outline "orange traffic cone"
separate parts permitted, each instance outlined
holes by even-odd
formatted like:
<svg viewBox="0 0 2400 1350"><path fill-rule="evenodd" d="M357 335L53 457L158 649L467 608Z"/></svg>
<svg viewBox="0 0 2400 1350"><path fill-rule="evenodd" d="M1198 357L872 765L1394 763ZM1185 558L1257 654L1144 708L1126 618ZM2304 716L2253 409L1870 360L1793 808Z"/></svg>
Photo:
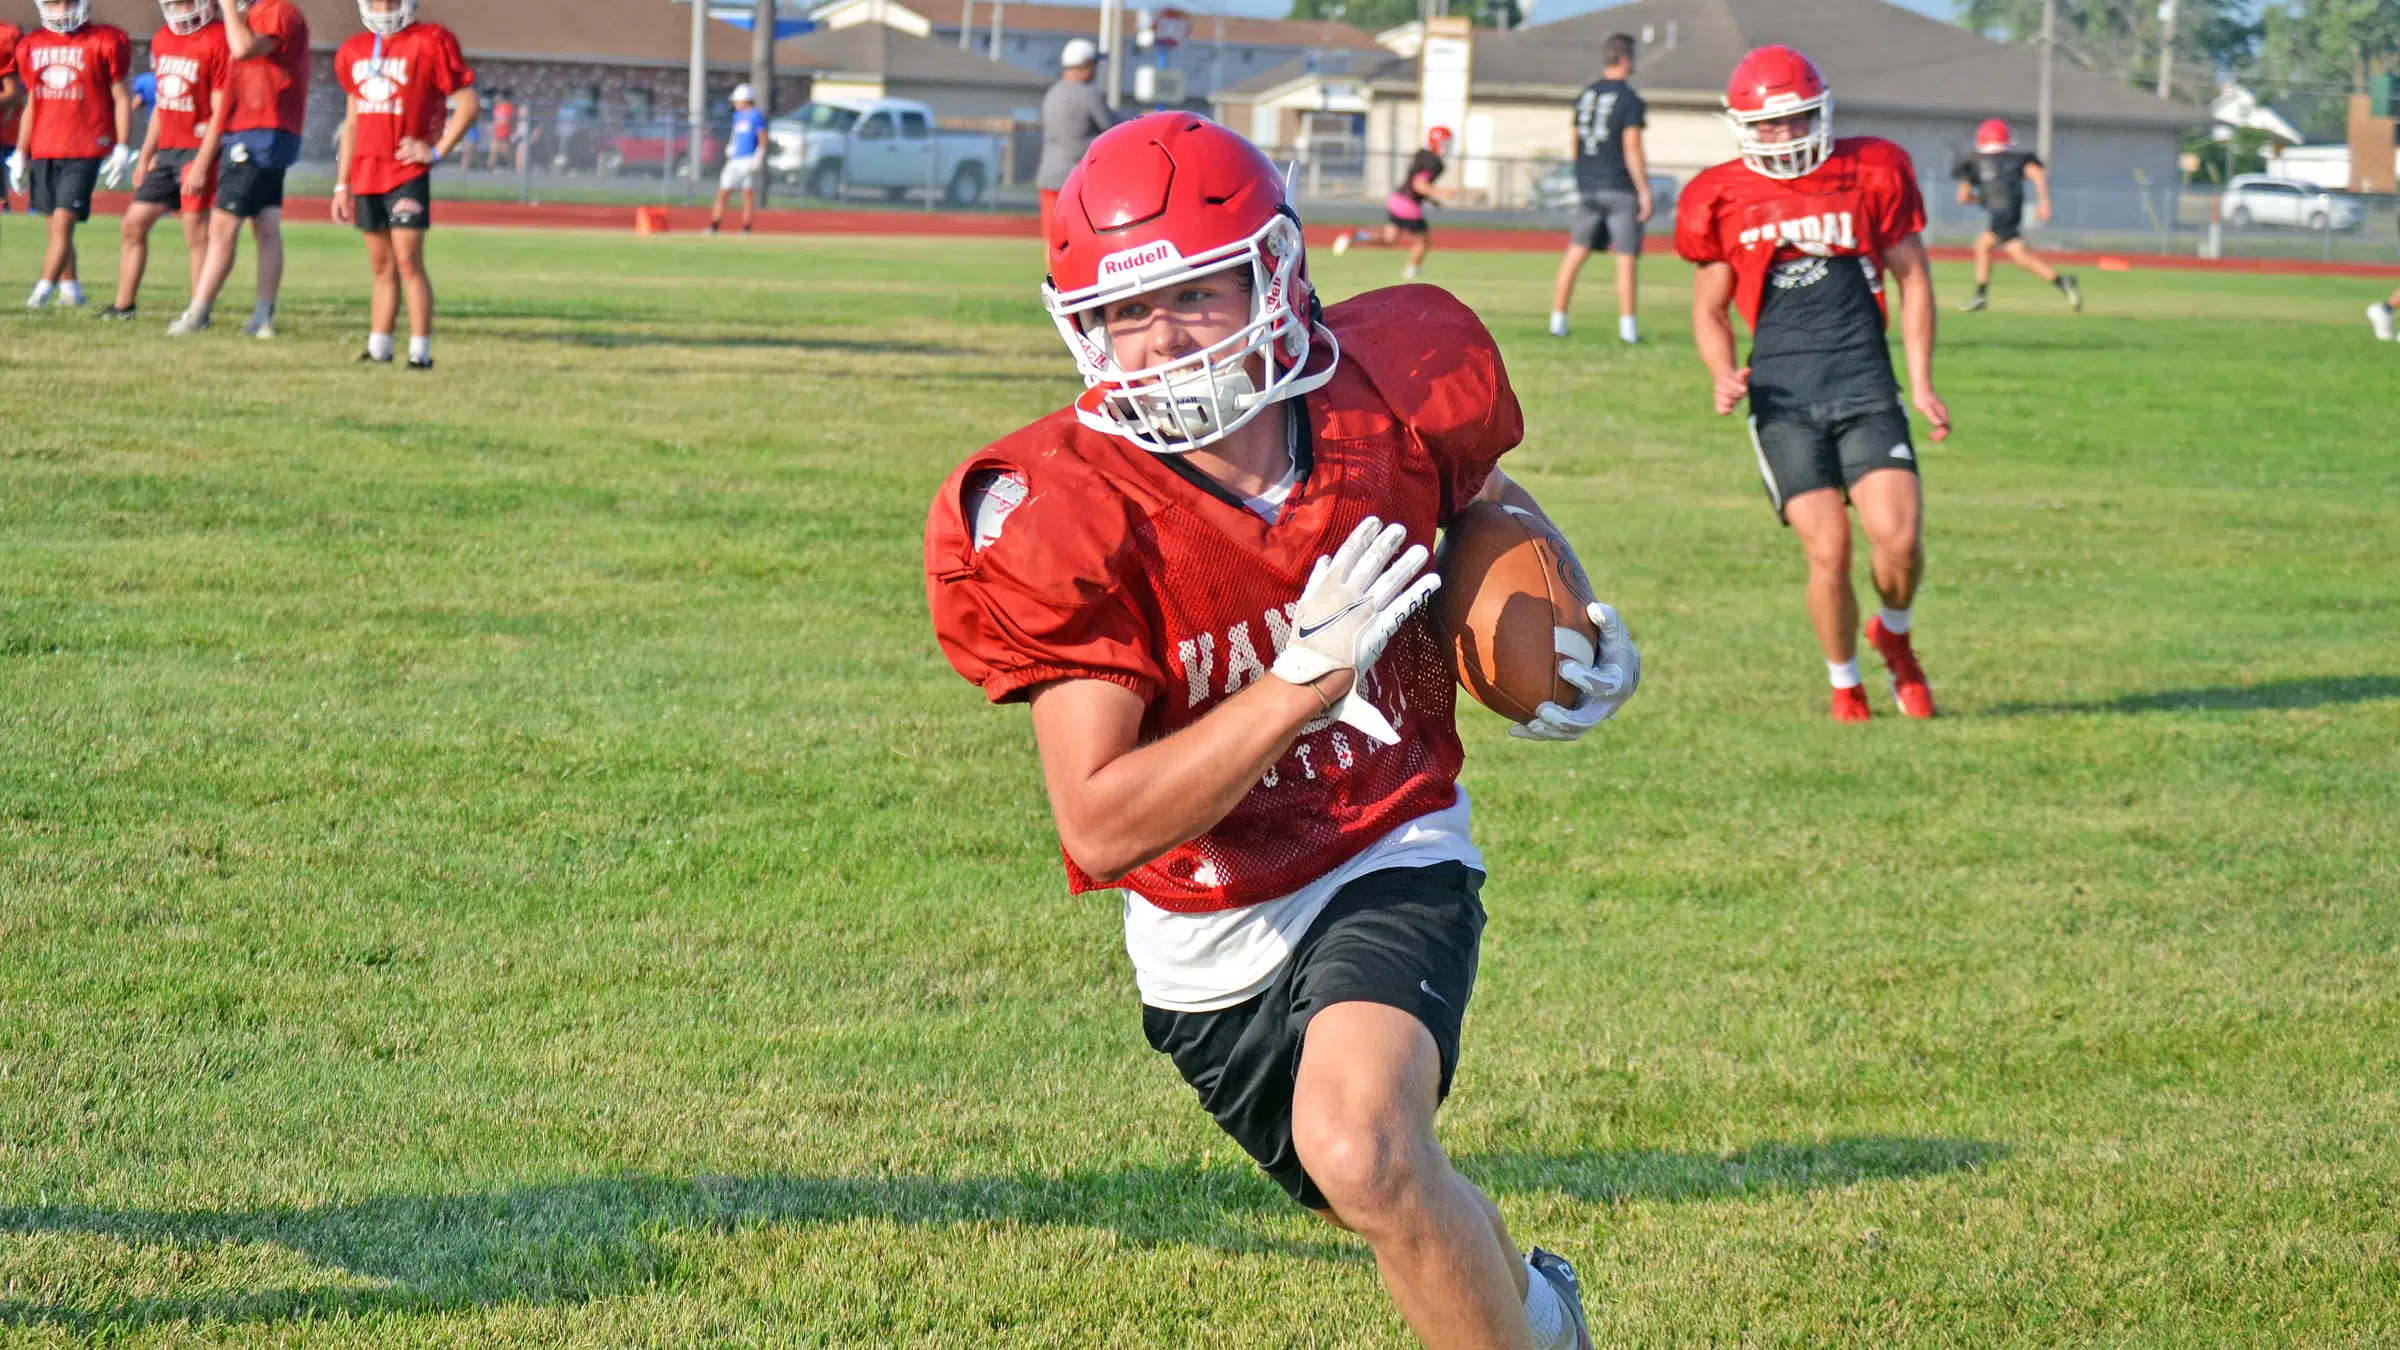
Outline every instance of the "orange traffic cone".
<svg viewBox="0 0 2400 1350"><path fill-rule="evenodd" d="M637 236L647 236L666 233L669 229L668 214L664 207L638 207L635 212L634 229Z"/></svg>

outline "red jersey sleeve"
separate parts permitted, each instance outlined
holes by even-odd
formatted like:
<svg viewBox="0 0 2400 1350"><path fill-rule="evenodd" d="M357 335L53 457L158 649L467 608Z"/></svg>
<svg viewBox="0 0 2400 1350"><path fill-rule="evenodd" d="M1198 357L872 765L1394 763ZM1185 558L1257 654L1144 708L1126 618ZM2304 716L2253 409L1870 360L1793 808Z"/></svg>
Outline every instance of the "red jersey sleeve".
<svg viewBox="0 0 2400 1350"><path fill-rule="evenodd" d="M1445 527L1480 491L1499 459L1523 440L1523 415L1495 340L1472 310L1448 292L1432 285L1409 285L1368 292L1328 309L1325 319L1342 343L1343 359L1357 363L1394 415L1427 451L1442 487L1438 524Z"/></svg>
<svg viewBox="0 0 2400 1350"><path fill-rule="evenodd" d="M436 63L436 86L445 98L476 83L474 73L467 63L460 43L454 33L444 27L439 34L438 57Z"/></svg>
<svg viewBox="0 0 2400 1350"><path fill-rule="evenodd" d="M15 53L21 33L10 25L0 24L0 79L17 73Z"/></svg>
<svg viewBox="0 0 2400 1350"><path fill-rule="evenodd" d="M1726 261L1717 227L1716 213L1719 198L1712 175L1702 175L1689 184L1678 200L1674 243L1679 256L1697 266Z"/></svg>
<svg viewBox="0 0 2400 1350"><path fill-rule="evenodd" d="M1878 250L1910 235L1921 233L1927 224L1926 210L1911 158L1902 147L1886 142L1878 159L1880 176L1876 225L1879 235Z"/></svg>
<svg viewBox="0 0 2400 1350"><path fill-rule="evenodd" d="M132 65L132 48L129 36L123 30L111 28L100 51L103 85L113 86L129 79Z"/></svg>
<svg viewBox="0 0 2400 1350"><path fill-rule="evenodd" d="M1151 622L1140 607L1145 588L1125 584L1140 573L1130 555L1136 535L1133 502L1116 494L1075 490L1091 480L1084 474L1045 471L1065 451L1042 441L1065 435L1046 420L970 459L945 481L929 512L925 539L928 598L937 639L951 666L995 703L1020 699L1034 686L1061 679L1097 679L1119 684L1150 700L1166 685ZM980 512L981 538L974 495L997 478L1003 486L1004 509Z"/></svg>

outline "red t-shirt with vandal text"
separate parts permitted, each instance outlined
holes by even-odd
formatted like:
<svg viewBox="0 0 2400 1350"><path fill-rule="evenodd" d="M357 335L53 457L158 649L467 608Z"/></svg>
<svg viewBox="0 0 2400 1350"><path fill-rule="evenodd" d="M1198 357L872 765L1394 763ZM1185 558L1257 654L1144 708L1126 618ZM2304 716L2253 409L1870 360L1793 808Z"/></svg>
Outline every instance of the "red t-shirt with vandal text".
<svg viewBox="0 0 2400 1350"><path fill-rule="evenodd" d="M360 33L344 43L335 56L335 74L352 102L352 156L349 187L361 196L384 193L427 174L429 166L399 161L396 154L404 137L433 143L443 129L450 97L475 81L452 31L436 24L416 23L381 40L380 50L374 34Z"/></svg>
<svg viewBox="0 0 2400 1350"><path fill-rule="evenodd" d="M929 514L925 544L929 599L937 639L954 668L995 701L1023 698L1037 685L1063 679L1107 680L1143 698L1142 741L1159 739L1192 724L1266 673L1291 636L1293 610L1317 559L1337 548L1368 514L1405 525L1412 541L1430 547L1523 434L1523 419L1494 340L1469 308L1444 291L1419 284L1370 292L1327 308L1323 321L1341 340L1333 380L1302 399L1310 434L1310 467L1273 523L1182 478L1157 454L1082 425L1072 408L1048 416L967 459L943 486ZM1203 834L1126 875L1121 884L1168 912L1216 912L1288 895L1349 861L1399 825L1455 804L1463 752L1454 722L1456 674L1428 620L1420 614L1400 627L1360 689L1396 728L1400 743L1384 746L1329 718L1316 719L1228 814ZM1008 485L1006 517L979 526L967 501L975 484L994 477ZM1068 881L1077 892L1099 887L1068 858Z"/></svg>
<svg viewBox="0 0 2400 1350"><path fill-rule="evenodd" d="M212 113L212 96L226 85L230 63L228 40L222 22L213 22L188 37L163 27L151 39L152 67L157 83L157 101L153 115L160 128L157 145L163 149L192 150L201 147L204 130Z"/></svg>
<svg viewBox="0 0 2400 1350"><path fill-rule="evenodd" d="M130 78L131 44L125 31L104 23L88 23L69 35L42 30L20 39L16 53L20 76L28 93L27 115L35 118L28 155L36 160L105 157L117 144L113 86Z"/></svg>

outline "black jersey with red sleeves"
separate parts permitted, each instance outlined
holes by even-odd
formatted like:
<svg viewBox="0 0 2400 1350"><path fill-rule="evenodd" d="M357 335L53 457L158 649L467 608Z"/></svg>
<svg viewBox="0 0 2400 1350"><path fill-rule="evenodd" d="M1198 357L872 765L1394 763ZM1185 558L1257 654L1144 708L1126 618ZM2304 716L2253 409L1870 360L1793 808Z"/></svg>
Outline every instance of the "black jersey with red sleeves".
<svg viewBox="0 0 2400 1350"><path fill-rule="evenodd" d="M1329 308L1323 318L1342 346L1333 379L1304 398L1312 454L1309 469L1274 523L1187 480L1155 454L1081 425L1070 408L1047 417L972 456L945 481L930 510L925 544L929 601L940 646L957 671L996 701L1021 698L1040 683L1091 678L1123 685L1146 700L1141 739L1159 740L1195 722L1266 672L1289 639L1296 604L1312 567L1369 515L1406 525L1411 540L1429 547L1522 436L1523 419L1495 342L1472 312L1446 292L1422 284L1370 292ZM1462 753L1454 724L1455 674L1421 615L1397 633L1361 689L1399 731L1399 744L1378 745L1350 727L1319 718L1214 828L1127 875L1122 884L1169 911L1229 909L1285 895L1330 872L1402 822L1452 804ZM971 484L1005 483L1004 510L973 514ZM1077 892L1099 886L1068 859L1068 879Z"/></svg>

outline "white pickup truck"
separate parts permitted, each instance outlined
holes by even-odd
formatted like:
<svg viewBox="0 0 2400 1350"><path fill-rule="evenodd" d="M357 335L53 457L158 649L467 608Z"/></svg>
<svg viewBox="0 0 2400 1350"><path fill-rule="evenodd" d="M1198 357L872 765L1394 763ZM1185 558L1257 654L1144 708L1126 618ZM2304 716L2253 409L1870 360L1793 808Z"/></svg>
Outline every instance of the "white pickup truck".
<svg viewBox="0 0 2400 1350"><path fill-rule="evenodd" d="M953 206L973 206L1000 174L1002 150L998 136L936 128L930 107L919 101L891 98L859 99L834 97L812 100L791 115L771 122L769 166L780 180L802 185L810 196L838 199L854 189L877 190L895 202L918 190Z"/></svg>

